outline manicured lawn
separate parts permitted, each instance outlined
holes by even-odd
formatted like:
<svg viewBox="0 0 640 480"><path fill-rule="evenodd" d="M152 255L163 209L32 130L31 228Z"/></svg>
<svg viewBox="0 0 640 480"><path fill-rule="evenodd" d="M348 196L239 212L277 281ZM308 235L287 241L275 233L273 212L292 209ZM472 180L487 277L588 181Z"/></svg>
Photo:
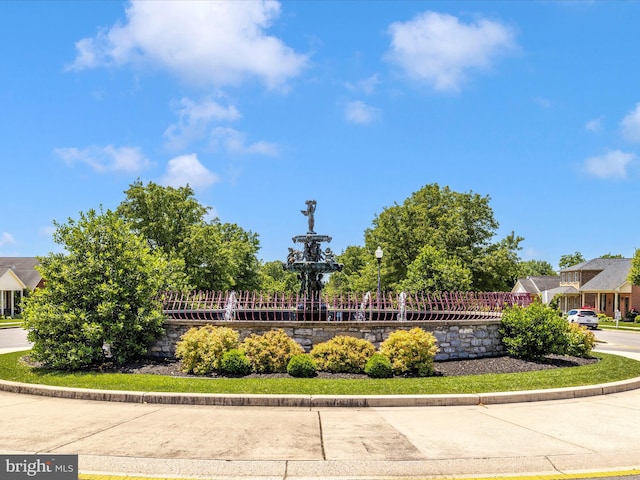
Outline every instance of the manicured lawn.
<svg viewBox="0 0 640 480"><path fill-rule="evenodd" d="M26 383L97 389L166 392L271 394L362 395L485 393L489 392L543 389L606 383L640 376L640 362L620 356L601 353L594 354L602 361L590 365L520 373L446 377L375 379L331 379L265 378L177 378L157 375L100 373L63 373L31 368L19 359L27 352L16 352L0 355L0 379Z"/></svg>
<svg viewBox="0 0 640 480"><path fill-rule="evenodd" d="M1 319L0 320L0 328L4 328L17 327L22 325L22 320L20 319L7 319L3 318Z"/></svg>
<svg viewBox="0 0 640 480"><path fill-rule="evenodd" d="M621 321L617 324L619 329L631 330L635 330L640 331L640 323L630 322L625 321ZM607 329L616 329L616 321L599 321L599 327Z"/></svg>

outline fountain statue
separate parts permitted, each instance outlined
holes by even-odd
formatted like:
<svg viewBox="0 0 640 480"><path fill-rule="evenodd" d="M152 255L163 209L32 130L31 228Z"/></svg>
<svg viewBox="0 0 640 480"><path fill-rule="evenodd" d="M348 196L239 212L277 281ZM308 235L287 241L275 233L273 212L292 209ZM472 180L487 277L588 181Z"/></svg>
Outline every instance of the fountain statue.
<svg viewBox="0 0 640 480"><path fill-rule="evenodd" d="M306 235L299 235L292 238L294 244L302 244L302 249L289 248L287 262L282 264L284 269L296 273L300 282L300 292L303 297L303 304L298 305L298 310L303 312L302 320L314 320L326 318L326 306L322 305L320 294L323 287L324 274L342 270L343 265L337 262L335 254L327 247L323 252L321 242L331 242L331 237L327 235L320 235L315 232L315 220L314 215L317 202L313 200L306 200L307 209L300 212L308 218L308 230Z"/></svg>

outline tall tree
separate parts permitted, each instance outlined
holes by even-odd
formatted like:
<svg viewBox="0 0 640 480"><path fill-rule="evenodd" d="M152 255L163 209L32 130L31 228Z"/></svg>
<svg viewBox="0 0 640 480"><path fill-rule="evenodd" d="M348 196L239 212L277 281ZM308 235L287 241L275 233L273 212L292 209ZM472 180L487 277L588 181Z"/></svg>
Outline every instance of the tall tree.
<svg viewBox="0 0 640 480"><path fill-rule="evenodd" d="M195 199L193 190L188 186L176 188L160 186L150 181L145 187L138 179L125 193L127 198L118 206L117 212L133 225L134 230L146 238L153 249L159 249L169 257L183 263L185 272L194 288L204 290L224 290L231 289L252 290L260 287L258 252L259 242L257 235L234 224L222 223L217 219L206 222L205 217L210 208L202 205Z"/></svg>
<svg viewBox="0 0 640 480"><path fill-rule="evenodd" d="M519 267L518 276L521 278L532 276L547 276L556 274L552 266L549 262L542 260L530 260L520 262L518 266Z"/></svg>
<svg viewBox="0 0 640 480"><path fill-rule="evenodd" d="M131 223L135 231L147 239L152 248L159 248L169 256L173 256L179 251L181 242L187 237L192 226L202 224L209 208L202 205L195 199L193 190L188 186L176 188L163 186L150 182L146 186L138 179L125 192L126 198L118 207L116 211Z"/></svg>
<svg viewBox="0 0 640 480"><path fill-rule="evenodd" d="M566 268L585 262L586 260L580 252L576 251L575 253L571 254L566 254L561 256L559 262L559 268L562 269Z"/></svg>
<svg viewBox="0 0 640 480"><path fill-rule="evenodd" d="M25 302L24 315L29 340L34 342L31 356L54 368L72 370L102 363L105 359L104 345L109 345L110 360L119 364L146 353L149 345L160 334L164 319L158 294L165 289L182 289L185 285L184 275L178 272L160 251L152 251L144 238L132 232L129 225L111 210L99 214L91 210L76 220L71 219L65 224L55 223L54 240L64 248L65 253L51 254L41 258L39 270L44 280L44 288L36 290Z"/></svg>
<svg viewBox="0 0 640 480"><path fill-rule="evenodd" d="M411 265L418 257L425 246L429 245L471 271L471 289L477 290L510 289L517 273L519 243L524 240L513 233L497 243L491 242L498 226L489 203L489 197L473 193L460 193L435 184L430 184L415 192L400 205L396 204L383 210L373 221L373 227L365 231L365 242L367 250L373 252L379 244L384 252L384 272L383 283L387 289L398 290L407 277Z"/></svg>

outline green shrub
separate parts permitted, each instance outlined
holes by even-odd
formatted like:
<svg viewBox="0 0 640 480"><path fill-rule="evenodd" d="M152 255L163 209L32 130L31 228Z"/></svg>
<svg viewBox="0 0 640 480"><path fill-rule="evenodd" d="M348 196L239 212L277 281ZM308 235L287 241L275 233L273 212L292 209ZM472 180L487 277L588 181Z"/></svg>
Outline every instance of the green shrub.
<svg viewBox="0 0 640 480"><path fill-rule="evenodd" d="M315 360L319 370L337 373L362 373L367 361L375 352L375 348L372 343L366 340L348 336L337 336L329 340L314 346L310 353L313 359Z"/></svg>
<svg viewBox="0 0 640 480"><path fill-rule="evenodd" d="M526 307L515 306L508 308L503 311L500 333L504 344L509 354L515 357L527 359L539 359L549 354L556 353L563 354L566 350L568 323L565 318L559 317L556 310L544 305L540 302L535 302Z"/></svg>
<svg viewBox="0 0 640 480"><path fill-rule="evenodd" d="M388 357L380 353L375 353L370 357L365 366L364 371L369 377L376 378L389 378L393 376L393 371L391 362Z"/></svg>
<svg viewBox="0 0 640 480"><path fill-rule="evenodd" d="M233 349L224 353L221 359L219 367L219 372L224 375L233 376L243 376L249 374L252 369L250 361L242 351L237 349Z"/></svg>
<svg viewBox="0 0 640 480"><path fill-rule="evenodd" d="M592 349L595 347L596 341L595 335L585 327L575 323L570 323L566 332L567 342L565 353L567 355L582 357L590 357Z"/></svg>
<svg viewBox="0 0 640 480"><path fill-rule="evenodd" d="M287 366L287 373L293 377L302 378L310 378L316 376L317 372L317 367L315 362L311 356L307 354L299 354L291 357Z"/></svg>
<svg viewBox="0 0 640 480"><path fill-rule="evenodd" d="M229 350L237 348L239 343L239 333L227 327L215 327L208 325L198 328L194 327L187 331L177 343L176 348L175 356L181 360L181 368L184 372L204 375L219 370L221 361L224 354Z"/></svg>
<svg viewBox="0 0 640 480"><path fill-rule="evenodd" d="M251 334L241 343L241 348L251 363L253 371L257 373L285 373L290 360L293 356L304 352L301 346L281 329L267 331L263 335Z"/></svg>
<svg viewBox="0 0 640 480"><path fill-rule="evenodd" d="M389 336L380 346L379 352L388 357L391 362L392 368L395 374L426 376L433 374L433 364L435 356L438 350L435 337L429 333L417 327L408 331L404 330L399 330L392 333Z"/></svg>

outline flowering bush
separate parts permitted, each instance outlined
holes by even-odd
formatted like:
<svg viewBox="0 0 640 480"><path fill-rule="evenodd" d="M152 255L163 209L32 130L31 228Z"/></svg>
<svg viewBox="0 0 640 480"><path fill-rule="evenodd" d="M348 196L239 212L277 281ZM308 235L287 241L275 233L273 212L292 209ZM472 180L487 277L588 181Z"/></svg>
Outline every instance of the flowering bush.
<svg viewBox="0 0 640 480"><path fill-rule="evenodd" d="M319 370L337 373L362 373L367 361L375 352L375 348L372 343L366 340L348 336L337 336L327 341L316 345L312 349L310 353L312 357L316 362Z"/></svg>
<svg viewBox="0 0 640 480"><path fill-rule="evenodd" d="M435 337L430 333L417 327L408 331L404 330L399 330L392 333L389 336L380 346L379 352L388 357L391 362L392 368L395 374L426 376L433 374L434 370L433 365L435 355L438 351Z"/></svg>
<svg viewBox="0 0 640 480"><path fill-rule="evenodd" d="M240 347L244 352L251 364L253 371L257 373L285 373L290 359L295 355L304 353L304 349L281 329L267 331L263 335L252 334L243 341Z"/></svg>
<svg viewBox="0 0 640 480"><path fill-rule="evenodd" d="M227 327L215 327L208 325L198 328L194 327L187 331L176 344L176 357L181 359L181 368L184 372L204 375L218 370L224 353L230 350L238 347L239 339L239 333Z"/></svg>

